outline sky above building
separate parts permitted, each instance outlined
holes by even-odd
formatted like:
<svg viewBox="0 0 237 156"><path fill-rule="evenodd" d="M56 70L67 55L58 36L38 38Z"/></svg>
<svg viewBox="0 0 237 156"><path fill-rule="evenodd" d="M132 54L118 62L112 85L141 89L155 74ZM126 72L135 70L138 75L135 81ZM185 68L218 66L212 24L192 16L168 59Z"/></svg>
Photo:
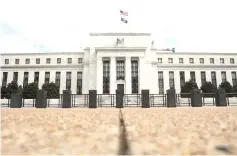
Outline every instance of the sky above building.
<svg viewBox="0 0 237 156"><path fill-rule="evenodd" d="M83 47L88 46L89 33L94 32L150 32L157 48L171 48L175 47L178 52L237 52L237 17L236 0L98 0L19 0L0 0L0 53L21 52L48 52L71 51L80 51ZM120 20L120 9L128 12L128 24L123 24Z"/></svg>

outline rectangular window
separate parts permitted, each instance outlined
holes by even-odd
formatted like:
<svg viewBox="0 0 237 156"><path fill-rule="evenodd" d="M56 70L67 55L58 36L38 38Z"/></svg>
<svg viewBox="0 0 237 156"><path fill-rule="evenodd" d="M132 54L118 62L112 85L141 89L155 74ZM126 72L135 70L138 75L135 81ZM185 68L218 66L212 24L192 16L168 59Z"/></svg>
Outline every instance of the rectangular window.
<svg viewBox="0 0 237 156"><path fill-rule="evenodd" d="M50 64L51 62L51 58L46 58L46 64Z"/></svg>
<svg viewBox="0 0 237 156"><path fill-rule="evenodd" d="M9 59L5 59L5 64L9 64Z"/></svg>
<svg viewBox="0 0 237 156"><path fill-rule="evenodd" d="M131 60L131 72L132 76L131 74L132 78L131 76L132 80L131 78L132 82L132 93L138 93L138 60Z"/></svg>
<svg viewBox="0 0 237 156"><path fill-rule="evenodd" d="M237 80L236 73L237 72L233 71L231 73L233 86L236 86L237 84Z"/></svg>
<svg viewBox="0 0 237 156"><path fill-rule="evenodd" d="M39 82L39 72L35 72L34 75L34 82L38 84Z"/></svg>
<svg viewBox="0 0 237 156"><path fill-rule="evenodd" d="M117 72L116 79L119 80L124 80L125 78L125 67L124 60L117 60L117 65L116 63L117 67L117 69L116 67L117 71L116 74Z"/></svg>
<svg viewBox="0 0 237 156"><path fill-rule="evenodd" d="M181 88L184 86L185 82L185 72L184 71L180 71L180 84Z"/></svg>
<svg viewBox="0 0 237 156"><path fill-rule="evenodd" d="M225 82L226 80L226 72L224 71L221 72L222 82Z"/></svg>
<svg viewBox="0 0 237 156"><path fill-rule="evenodd" d="M210 64L214 64L214 58L210 58Z"/></svg>
<svg viewBox="0 0 237 156"><path fill-rule="evenodd" d="M183 64L183 58L179 58L179 63L182 64Z"/></svg>
<svg viewBox="0 0 237 156"><path fill-rule="evenodd" d="M204 58L199 58L200 62L200 64L204 64Z"/></svg>
<svg viewBox="0 0 237 156"><path fill-rule="evenodd" d="M83 60L83 58L78 58L78 64L82 64Z"/></svg>
<svg viewBox="0 0 237 156"><path fill-rule="evenodd" d="M230 58L230 64L234 64L235 62L234 58Z"/></svg>
<svg viewBox="0 0 237 156"><path fill-rule="evenodd" d="M19 64L19 59L15 59L15 64Z"/></svg>
<svg viewBox="0 0 237 156"><path fill-rule="evenodd" d="M25 64L30 64L30 59L28 58L25 59Z"/></svg>
<svg viewBox="0 0 237 156"><path fill-rule="evenodd" d="M175 72L171 71L169 73L169 81L170 89L174 89L175 88L174 79L174 73Z"/></svg>
<svg viewBox="0 0 237 156"><path fill-rule="evenodd" d="M220 63L223 64L224 64L224 58L220 58Z"/></svg>
<svg viewBox="0 0 237 156"><path fill-rule="evenodd" d="M61 72L56 72L55 82L58 87L60 88L60 82L61 76Z"/></svg>
<svg viewBox="0 0 237 156"><path fill-rule="evenodd" d="M82 94L82 72L77 72L77 94Z"/></svg>
<svg viewBox="0 0 237 156"><path fill-rule="evenodd" d="M158 58L158 63L162 63L162 58Z"/></svg>
<svg viewBox="0 0 237 156"><path fill-rule="evenodd" d="M6 87L7 85L8 72L3 72L2 85L2 86Z"/></svg>
<svg viewBox="0 0 237 156"><path fill-rule="evenodd" d="M194 58L189 58L189 61L192 65L194 62Z"/></svg>
<svg viewBox="0 0 237 156"><path fill-rule="evenodd" d="M206 80L206 75L205 71L201 71L201 83L202 85L205 84Z"/></svg>
<svg viewBox="0 0 237 156"><path fill-rule="evenodd" d="M158 80L159 90L159 94L164 94L164 82L163 75L163 71L158 71Z"/></svg>
<svg viewBox="0 0 237 156"><path fill-rule="evenodd" d="M71 72L66 72L66 90L71 90Z"/></svg>
<svg viewBox="0 0 237 156"><path fill-rule="evenodd" d="M196 72L192 71L190 73L190 77L193 82L196 82L195 73Z"/></svg>
<svg viewBox="0 0 237 156"><path fill-rule="evenodd" d="M110 61L108 60L103 60L103 93L108 94L110 93Z"/></svg>
<svg viewBox="0 0 237 156"><path fill-rule="evenodd" d="M173 63L173 58L168 58L168 63Z"/></svg>
<svg viewBox="0 0 237 156"><path fill-rule="evenodd" d="M57 64L61 64L61 58L57 58Z"/></svg>
<svg viewBox="0 0 237 156"><path fill-rule="evenodd" d="M45 84L49 84L50 80L50 72L45 72Z"/></svg>
<svg viewBox="0 0 237 156"><path fill-rule="evenodd" d="M18 81L18 72L14 72L13 75L13 81L17 83Z"/></svg>
<svg viewBox="0 0 237 156"><path fill-rule="evenodd" d="M216 87L217 87L216 76L216 72L214 71L211 72L211 76L212 84Z"/></svg>
<svg viewBox="0 0 237 156"><path fill-rule="evenodd" d="M67 61L68 64L71 64L72 62L72 58L68 58Z"/></svg>
<svg viewBox="0 0 237 156"><path fill-rule="evenodd" d="M36 64L40 64L40 58L36 58Z"/></svg>
<svg viewBox="0 0 237 156"><path fill-rule="evenodd" d="M27 85L28 85L29 72L24 72L23 86L23 87Z"/></svg>

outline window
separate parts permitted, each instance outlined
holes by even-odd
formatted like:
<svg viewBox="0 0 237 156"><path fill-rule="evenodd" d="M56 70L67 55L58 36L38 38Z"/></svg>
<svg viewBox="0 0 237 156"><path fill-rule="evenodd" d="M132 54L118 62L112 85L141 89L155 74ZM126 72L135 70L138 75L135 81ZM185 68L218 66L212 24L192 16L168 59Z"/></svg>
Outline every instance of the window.
<svg viewBox="0 0 237 156"><path fill-rule="evenodd" d="M78 64L82 64L83 60L82 58L78 58Z"/></svg>
<svg viewBox="0 0 237 156"><path fill-rule="evenodd" d="M25 64L30 64L30 59L28 58L25 59Z"/></svg>
<svg viewBox="0 0 237 156"><path fill-rule="evenodd" d="M50 72L45 72L45 84L49 84L50 80Z"/></svg>
<svg viewBox="0 0 237 156"><path fill-rule="evenodd" d="M199 58L200 62L200 64L204 64L204 58Z"/></svg>
<svg viewBox="0 0 237 156"><path fill-rule="evenodd" d="M61 64L61 58L57 58L57 64Z"/></svg>
<svg viewBox="0 0 237 156"><path fill-rule="evenodd" d="M77 72L77 94L82 94L82 72Z"/></svg>
<svg viewBox="0 0 237 156"><path fill-rule="evenodd" d="M231 73L233 86L236 86L237 84L237 80L236 73L237 72L233 71Z"/></svg>
<svg viewBox="0 0 237 156"><path fill-rule="evenodd" d="M36 58L36 64L40 64L40 58Z"/></svg>
<svg viewBox="0 0 237 156"><path fill-rule="evenodd" d="M223 64L224 64L224 58L220 58L220 63Z"/></svg>
<svg viewBox="0 0 237 156"><path fill-rule="evenodd" d="M235 63L234 58L230 58L230 64L234 64Z"/></svg>
<svg viewBox="0 0 237 156"><path fill-rule="evenodd" d="M39 72L35 72L34 75L34 82L37 83L38 86L39 80Z"/></svg>
<svg viewBox="0 0 237 156"><path fill-rule="evenodd" d="M71 64L72 62L72 58L68 58L67 60L68 64Z"/></svg>
<svg viewBox="0 0 237 156"><path fill-rule="evenodd" d="M179 63L182 64L183 64L183 58L179 58Z"/></svg>
<svg viewBox="0 0 237 156"><path fill-rule="evenodd" d="M3 72L2 85L3 86L5 86L6 88L7 84L8 72Z"/></svg>
<svg viewBox="0 0 237 156"><path fill-rule="evenodd" d="M18 81L18 72L14 72L13 75L13 81L17 83Z"/></svg>
<svg viewBox="0 0 237 156"><path fill-rule="evenodd" d="M194 58L189 58L189 61L192 65L194 62Z"/></svg>
<svg viewBox="0 0 237 156"><path fill-rule="evenodd" d="M216 72L214 71L211 72L211 76L212 84L216 87L217 87L216 76Z"/></svg>
<svg viewBox="0 0 237 156"><path fill-rule="evenodd" d="M119 79L124 80L125 75L124 70L125 72L124 61L125 60L117 60L117 69L116 67L117 71L117 76L116 76L118 81L119 80L121 80Z"/></svg>
<svg viewBox="0 0 237 156"><path fill-rule="evenodd" d="M138 60L132 60L131 63L131 70L132 78L131 76L132 84L132 93L138 93Z"/></svg>
<svg viewBox="0 0 237 156"><path fill-rule="evenodd" d="M168 63L173 63L173 58L168 58Z"/></svg>
<svg viewBox="0 0 237 156"><path fill-rule="evenodd" d="M15 64L19 64L19 59L15 59Z"/></svg>
<svg viewBox="0 0 237 156"><path fill-rule="evenodd" d="M56 72L55 82L56 84L59 88L60 91L60 82L61 76L61 72Z"/></svg>
<svg viewBox="0 0 237 156"><path fill-rule="evenodd" d="M214 58L210 58L210 64L214 64Z"/></svg>
<svg viewBox="0 0 237 156"><path fill-rule="evenodd" d="M201 71L201 83L202 85L205 84L206 80L206 75L205 71Z"/></svg>
<svg viewBox="0 0 237 156"><path fill-rule="evenodd" d="M28 84L29 72L24 72L23 86L24 87Z"/></svg>
<svg viewBox="0 0 237 156"><path fill-rule="evenodd" d="M158 71L158 80L159 90L159 94L164 94L164 82L163 75L163 71Z"/></svg>
<svg viewBox="0 0 237 156"><path fill-rule="evenodd" d="M184 86L185 82L185 72L184 71L180 71L180 84L181 88Z"/></svg>
<svg viewBox="0 0 237 156"><path fill-rule="evenodd" d="M158 58L158 63L162 63L162 58Z"/></svg>
<svg viewBox="0 0 237 156"><path fill-rule="evenodd" d="M222 82L225 82L226 80L226 72L224 71L221 72Z"/></svg>
<svg viewBox="0 0 237 156"><path fill-rule="evenodd" d="M169 73L169 81L170 89L174 89L175 88L174 79L174 73L175 72L171 71Z"/></svg>
<svg viewBox="0 0 237 156"><path fill-rule="evenodd" d="M196 72L192 71L190 73L190 77L193 82L196 82L195 73Z"/></svg>
<svg viewBox="0 0 237 156"><path fill-rule="evenodd" d="M5 64L9 64L9 59L5 59Z"/></svg>
<svg viewBox="0 0 237 156"><path fill-rule="evenodd" d="M108 60L103 60L103 93L108 94L110 93L110 61Z"/></svg>
<svg viewBox="0 0 237 156"><path fill-rule="evenodd" d="M46 64L50 64L51 62L51 58L46 58Z"/></svg>
<svg viewBox="0 0 237 156"><path fill-rule="evenodd" d="M71 90L71 72L66 72L66 88L67 90Z"/></svg>

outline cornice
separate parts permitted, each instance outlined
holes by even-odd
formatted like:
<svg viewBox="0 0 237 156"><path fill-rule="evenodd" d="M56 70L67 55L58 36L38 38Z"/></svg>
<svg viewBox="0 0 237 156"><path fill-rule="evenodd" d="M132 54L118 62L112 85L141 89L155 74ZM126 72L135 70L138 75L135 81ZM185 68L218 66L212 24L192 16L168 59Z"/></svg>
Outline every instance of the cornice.
<svg viewBox="0 0 237 156"><path fill-rule="evenodd" d="M50 68L54 69L61 68L65 69L70 68L83 68L83 65L81 64L77 65L16 65L18 66L14 65L7 65L1 66L1 69L17 69L24 68L22 69L31 68L29 69L36 68L34 69L41 68L45 68L49 69Z"/></svg>
<svg viewBox="0 0 237 156"><path fill-rule="evenodd" d="M212 52L174 52L174 53L171 51L163 52L165 51L157 51L156 54L159 55L163 55L161 54L168 55L236 55L237 57L237 52L235 53L228 53L222 52L224 53Z"/></svg>
<svg viewBox="0 0 237 156"><path fill-rule="evenodd" d="M90 36L149 36L152 34L150 33L133 33L129 32L131 33L121 32L120 33L118 32L116 33L90 33Z"/></svg>
<svg viewBox="0 0 237 156"><path fill-rule="evenodd" d="M133 51L137 51L135 52L140 51L144 51L148 48L146 47L94 47L96 51L107 51L111 52L112 50L112 52L121 51L131 51L129 52Z"/></svg>
<svg viewBox="0 0 237 156"><path fill-rule="evenodd" d="M227 69L232 68L237 68L237 65L179 65L175 64L171 65L164 65L158 64L157 67L160 68L204 68L208 69L223 68L229 68Z"/></svg>
<svg viewBox="0 0 237 156"><path fill-rule="evenodd" d="M22 55L29 55L27 56L32 55L73 55L71 54L76 55L84 55L84 51L80 51L82 52L38 52L32 53L34 52L30 53L19 53L21 52L17 53L1 53L0 56L8 56L19 55L17 56Z"/></svg>

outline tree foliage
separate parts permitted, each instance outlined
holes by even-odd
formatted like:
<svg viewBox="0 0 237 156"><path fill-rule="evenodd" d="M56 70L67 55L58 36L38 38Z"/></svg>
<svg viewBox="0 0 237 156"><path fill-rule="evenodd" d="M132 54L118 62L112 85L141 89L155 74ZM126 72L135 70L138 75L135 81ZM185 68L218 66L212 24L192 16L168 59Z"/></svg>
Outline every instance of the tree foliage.
<svg viewBox="0 0 237 156"><path fill-rule="evenodd" d="M22 89L22 87L17 85L19 84L18 83L14 81L10 82L12 83L8 83L6 87L5 86L1 87L1 97L2 99L5 98L9 99L11 95L11 93L18 91L21 91Z"/></svg>
<svg viewBox="0 0 237 156"><path fill-rule="evenodd" d="M194 89L198 89L197 83L191 80L190 80L186 82L185 83L184 85L181 89L181 95L182 99L184 97L190 97L191 95L190 94L193 88Z"/></svg>
<svg viewBox="0 0 237 156"><path fill-rule="evenodd" d="M216 87L210 82L206 82L201 86L200 90L201 88L202 92L203 94L204 92L203 96L206 97L213 97L214 95L214 94Z"/></svg>
<svg viewBox="0 0 237 156"><path fill-rule="evenodd" d="M225 89L226 93L233 93L233 88L231 84L227 81L222 82L219 86L220 87L224 89Z"/></svg>
<svg viewBox="0 0 237 156"><path fill-rule="evenodd" d="M59 98L59 87L56 83L52 82L51 83L45 84L43 84L42 89L46 91L47 91L47 98L50 99L54 99Z"/></svg>
<svg viewBox="0 0 237 156"><path fill-rule="evenodd" d="M33 82L31 83L30 83L24 86L23 91L23 98L26 99L36 99L37 92L38 88L38 84L34 82Z"/></svg>

